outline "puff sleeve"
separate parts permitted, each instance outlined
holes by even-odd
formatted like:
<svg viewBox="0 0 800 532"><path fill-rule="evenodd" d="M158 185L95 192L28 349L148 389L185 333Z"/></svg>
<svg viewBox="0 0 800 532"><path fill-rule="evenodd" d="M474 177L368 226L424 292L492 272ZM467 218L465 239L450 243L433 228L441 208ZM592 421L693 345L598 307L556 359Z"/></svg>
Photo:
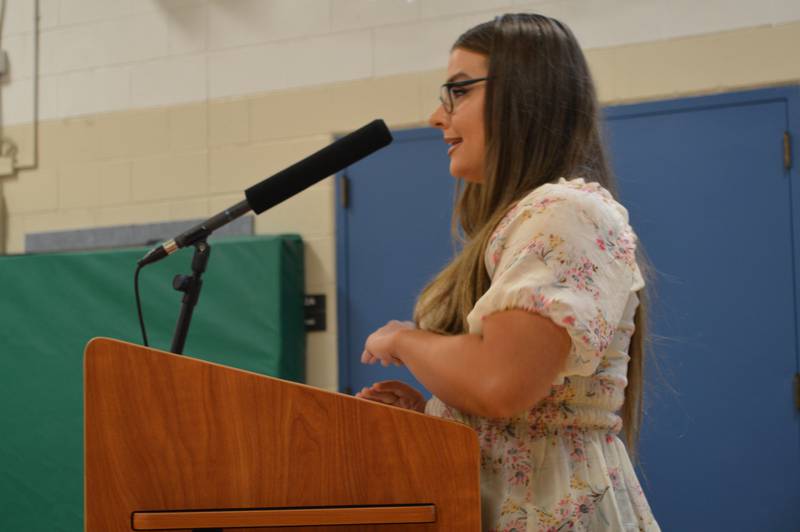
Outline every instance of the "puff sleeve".
<svg viewBox="0 0 800 532"><path fill-rule="evenodd" d="M554 384L562 384L564 376L575 375L588 376L594 373L613 337L625 310L630 294L645 285L635 259L636 237L628 222L628 213L606 190L594 183L585 184L582 179L568 182L562 179L558 184L549 184L538 188L517 204L498 225L488 244L485 257L487 269L492 280L490 287L478 301L468 317L470 333L481 334L483 319L494 312L517 308L532 311L546 317L567 330L572 342L566 367Z"/></svg>

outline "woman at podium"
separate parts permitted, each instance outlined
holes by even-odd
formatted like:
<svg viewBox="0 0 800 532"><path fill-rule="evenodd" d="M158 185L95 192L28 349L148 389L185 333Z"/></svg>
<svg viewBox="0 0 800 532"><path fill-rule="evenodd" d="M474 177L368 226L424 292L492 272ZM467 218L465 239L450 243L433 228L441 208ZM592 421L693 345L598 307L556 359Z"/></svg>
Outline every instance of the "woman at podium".
<svg viewBox="0 0 800 532"><path fill-rule="evenodd" d="M484 530L589 530L594 531L659 530L633 468L628 451L635 452L641 417L642 379L646 325L645 263L625 209L615 198L614 178L601 141L598 104L588 65L573 34L562 22L536 14L505 15L470 29L457 39L451 51L439 106L430 117L430 124L442 131L450 159L450 173L462 181L454 216L464 240L460 252L419 295L413 323L392 321L368 337L362 356L363 363L404 364L433 395L430 402L408 385L395 381L377 383L357 395L468 424L477 431L481 447L481 493Z"/></svg>

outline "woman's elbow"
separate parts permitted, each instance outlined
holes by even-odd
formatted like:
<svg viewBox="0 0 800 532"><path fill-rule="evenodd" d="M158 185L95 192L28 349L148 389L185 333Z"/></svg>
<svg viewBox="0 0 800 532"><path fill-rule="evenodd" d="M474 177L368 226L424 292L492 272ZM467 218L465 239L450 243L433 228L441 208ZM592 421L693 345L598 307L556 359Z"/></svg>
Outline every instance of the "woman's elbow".
<svg viewBox="0 0 800 532"><path fill-rule="evenodd" d="M481 404L481 416L494 419L511 418L528 411L545 398L548 392L548 388L538 386L534 389L528 386L520 385L510 385L506 383L487 386L486 392Z"/></svg>

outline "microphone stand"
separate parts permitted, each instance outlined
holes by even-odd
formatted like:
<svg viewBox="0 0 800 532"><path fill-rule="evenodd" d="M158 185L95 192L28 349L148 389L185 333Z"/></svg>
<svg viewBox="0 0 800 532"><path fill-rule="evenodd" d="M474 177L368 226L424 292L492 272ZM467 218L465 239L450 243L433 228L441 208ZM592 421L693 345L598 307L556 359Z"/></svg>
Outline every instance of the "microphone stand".
<svg viewBox="0 0 800 532"><path fill-rule="evenodd" d="M192 261L192 275L177 274L173 280L173 288L178 291L184 292L180 313L174 333L170 352L177 354L182 354L194 308L198 301L202 285L202 275L205 271L210 255L211 247L206 241L210 231L194 242L195 251Z"/></svg>

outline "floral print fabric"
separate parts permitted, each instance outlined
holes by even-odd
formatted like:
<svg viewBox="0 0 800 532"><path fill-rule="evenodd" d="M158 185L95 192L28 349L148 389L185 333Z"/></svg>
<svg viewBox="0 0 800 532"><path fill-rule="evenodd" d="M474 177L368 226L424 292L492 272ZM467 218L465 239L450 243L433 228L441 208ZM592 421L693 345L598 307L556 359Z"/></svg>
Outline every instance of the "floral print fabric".
<svg viewBox="0 0 800 532"><path fill-rule="evenodd" d="M623 426L617 411L622 407L627 379L628 348L634 329L633 317L639 302L635 292L645 285L635 259L636 237L629 224L627 211L601 186L579 179L564 180L540 186L516 204L498 225L490 239L484 261L492 283L468 316L469 333L481 334L483 318L494 312L518 307L544 315L566 329L573 341L566 366L554 381L549 396L529 410L509 419L490 419L464 414L433 397L425 412L471 425L478 432L481 448L481 478L483 529L492 532L554 531L645 531L659 530L618 433Z"/></svg>

